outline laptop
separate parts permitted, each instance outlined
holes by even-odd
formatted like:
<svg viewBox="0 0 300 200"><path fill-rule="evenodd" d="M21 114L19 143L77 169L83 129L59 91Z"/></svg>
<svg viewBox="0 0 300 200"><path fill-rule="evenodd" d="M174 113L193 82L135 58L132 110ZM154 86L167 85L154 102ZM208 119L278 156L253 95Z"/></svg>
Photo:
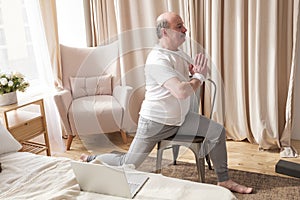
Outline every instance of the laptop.
<svg viewBox="0 0 300 200"><path fill-rule="evenodd" d="M71 165L81 190L84 191L93 192L103 194L128 198L134 198L147 181L150 178L144 174L140 172L128 169L128 171L122 167L116 167L103 164L99 164L89 163L77 161L72 161Z"/></svg>

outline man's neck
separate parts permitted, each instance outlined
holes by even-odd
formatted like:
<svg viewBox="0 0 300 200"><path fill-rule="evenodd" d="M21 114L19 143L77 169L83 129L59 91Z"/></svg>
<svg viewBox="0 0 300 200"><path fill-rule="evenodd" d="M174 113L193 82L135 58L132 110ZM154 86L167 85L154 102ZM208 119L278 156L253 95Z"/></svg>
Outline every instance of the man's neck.
<svg viewBox="0 0 300 200"><path fill-rule="evenodd" d="M163 48L167 49L171 51L178 51L178 47L176 47L172 46L172 44L165 42L167 41L161 40L159 42L159 46Z"/></svg>

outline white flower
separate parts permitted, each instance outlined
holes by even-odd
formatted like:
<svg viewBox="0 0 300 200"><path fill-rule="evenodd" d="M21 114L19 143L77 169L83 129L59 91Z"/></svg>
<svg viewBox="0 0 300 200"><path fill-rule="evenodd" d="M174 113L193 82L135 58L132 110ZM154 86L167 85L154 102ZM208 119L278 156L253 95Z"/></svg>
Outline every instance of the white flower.
<svg viewBox="0 0 300 200"><path fill-rule="evenodd" d="M2 95L8 93L17 91L24 92L27 87L29 87L29 82L26 81L23 74L22 74L18 72L13 72L9 73L0 73L0 95Z"/></svg>
<svg viewBox="0 0 300 200"><path fill-rule="evenodd" d="M6 85L8 82L9 81L5 78L1 78L0 81L1 85Z"/></svg>
<svg viewBox="0 0 300 200"><path fill-rule="evenodd" d="M14 82L10 80L8 83L8 86L11 87L14 85Z"/></svg>
<svg viewBox="0 0 300 200"><path fill-rule="evenodd" d="M15 76L20 78L24 78L24 75L19 72L15 71L13 71L12 74L12 76Z"/></svg>

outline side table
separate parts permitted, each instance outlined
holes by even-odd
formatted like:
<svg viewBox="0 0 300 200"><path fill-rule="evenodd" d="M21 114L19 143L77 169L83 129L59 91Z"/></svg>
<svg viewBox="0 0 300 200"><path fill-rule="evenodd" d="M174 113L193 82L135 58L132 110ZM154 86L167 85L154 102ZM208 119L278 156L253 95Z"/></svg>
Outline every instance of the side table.
<svg viewBox="0 0 300 200"><path fill-rule="evenodd" d="M17 140L24 146L20 151L32 152L37 154L41 152L46 151L47 155L51 156L50 146L49 141L47 130L46 118L44 108L44 103L43 98L39 98L34 100L19 102L15 104L6 106L0 106L0 111L1 117L3 124L7 129L14 137ZM36 142L31 140L43 134L44 139L44 143L42 142Z"/></svg>

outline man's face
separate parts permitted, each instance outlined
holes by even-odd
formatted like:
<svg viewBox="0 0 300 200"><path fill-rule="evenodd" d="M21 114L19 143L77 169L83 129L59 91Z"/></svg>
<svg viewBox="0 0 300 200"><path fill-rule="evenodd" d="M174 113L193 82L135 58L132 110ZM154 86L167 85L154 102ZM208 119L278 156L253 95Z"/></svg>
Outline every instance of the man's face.
<svg viewBox="0 0 300 200"><path fill-rule="evenodd" d="M187 30L184 26L182 19L178 16L173 16L169 22L169 25L168 34L171 42L178 47L185 41L185 34Z"/></svg>

